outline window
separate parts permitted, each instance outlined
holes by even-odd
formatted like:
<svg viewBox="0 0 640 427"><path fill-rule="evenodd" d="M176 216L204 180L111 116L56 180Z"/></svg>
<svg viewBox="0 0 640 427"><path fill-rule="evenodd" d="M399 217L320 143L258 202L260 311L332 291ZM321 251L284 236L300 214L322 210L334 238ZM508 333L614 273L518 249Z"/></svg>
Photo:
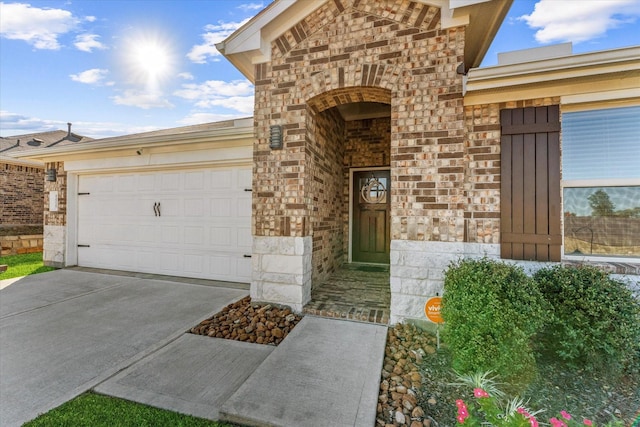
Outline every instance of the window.
<svg viewBox="0 0 640 427"><path fill-rule="evenodd" d="M640 257L640 125L640 106L564 113L562 119L562 145L564 232L564 255L583 255L630 257Z"/></svg>

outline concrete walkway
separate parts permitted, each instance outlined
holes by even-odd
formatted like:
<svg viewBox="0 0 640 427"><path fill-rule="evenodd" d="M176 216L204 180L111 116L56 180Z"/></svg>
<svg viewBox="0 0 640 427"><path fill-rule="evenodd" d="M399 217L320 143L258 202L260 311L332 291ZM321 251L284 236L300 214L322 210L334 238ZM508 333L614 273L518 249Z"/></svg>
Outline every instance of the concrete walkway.
<svg viewBox="0 0 640 427"><path fill-rule="evenodd" d="M222 419L253 426L374 426L380 376L387 331L385 326L306 316L278 347L259 345L186 334L187 330L226 305L245 296L247 291L78 271L61 270L28 277L2 290L0 299L0 426L16 426L88 390L214 420Z"/></svg>
<svg viewBox="0 0 640 427"><path fill-rule="evenodd" d="M137 361L153 353L184 334L186 330L230 303L247 295L246 291L119 276L63 270L59 270L26 277L0 291L0 425L4 427L18 426L90 389Z"/></svg>
<svg viewBox="0 0 640 427"><path fill-rule="evenodd" d="M220 409L221 419L254 426L312 427L323 426L374 426L387 329L385 326L306 316L287 337Z"/></svg>

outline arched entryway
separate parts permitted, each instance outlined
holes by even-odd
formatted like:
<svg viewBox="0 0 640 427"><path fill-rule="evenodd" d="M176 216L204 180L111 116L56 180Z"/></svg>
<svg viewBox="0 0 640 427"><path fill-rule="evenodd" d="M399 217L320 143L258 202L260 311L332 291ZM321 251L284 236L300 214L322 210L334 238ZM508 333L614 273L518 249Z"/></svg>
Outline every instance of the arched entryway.
<svg viewBox="0 0 640 427"><path fill-rule="evenodd" d="M389 278L391 175L390 170L391 114L391 92L385 89L372 87L353 87L333 90L314 97L307 104L307 147L312 153L310 165L314 178L309 195L313 198L311 220L313 239L312 266L313 264L311 302L305 307L305 311L315 314L382 323L388 322L390 297Z"/></svg>

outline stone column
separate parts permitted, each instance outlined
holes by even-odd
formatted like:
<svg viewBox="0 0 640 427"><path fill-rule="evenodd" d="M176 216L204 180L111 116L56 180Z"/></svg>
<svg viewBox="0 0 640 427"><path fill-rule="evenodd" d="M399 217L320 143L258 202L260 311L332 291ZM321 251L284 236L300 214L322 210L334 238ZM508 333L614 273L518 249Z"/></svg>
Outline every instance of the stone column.
<svg viewBox="0 0 640 427"><path fill-rule="evenodd" d="M67 178L63 162L53 162L45 164L45 172L50 169L56 169L56 181L45 181L44 190L44 230L43 259L44 265L54 267L61 268L65 266L66 235L67 193ZM51 203L51 198L54 193L57 198L57 204Z"/></svg>
<svg viewBox="0 0 640 427"><path fill-rule="evenodd" d="M250 294L253 301L270 302L290 306L295 312L301 312L304 305L310 301L311 297L312 255L312 237L290 237L254 236L253 241L252 264L252 278Z"/></svg>

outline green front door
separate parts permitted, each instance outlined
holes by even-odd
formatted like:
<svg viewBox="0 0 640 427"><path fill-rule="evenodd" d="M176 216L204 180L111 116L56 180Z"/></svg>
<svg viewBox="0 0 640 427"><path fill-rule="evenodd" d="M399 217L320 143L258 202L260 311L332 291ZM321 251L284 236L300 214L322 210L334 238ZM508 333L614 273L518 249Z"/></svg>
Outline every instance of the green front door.
<svg viewBox="0 0 640 427"><path fill-rule="evenodd" d="M375 170L371 171L360 171L353 174L353 222L352 245L352 262L381 263L388 264L390 260L390 172L386 170Z"/></svg>

